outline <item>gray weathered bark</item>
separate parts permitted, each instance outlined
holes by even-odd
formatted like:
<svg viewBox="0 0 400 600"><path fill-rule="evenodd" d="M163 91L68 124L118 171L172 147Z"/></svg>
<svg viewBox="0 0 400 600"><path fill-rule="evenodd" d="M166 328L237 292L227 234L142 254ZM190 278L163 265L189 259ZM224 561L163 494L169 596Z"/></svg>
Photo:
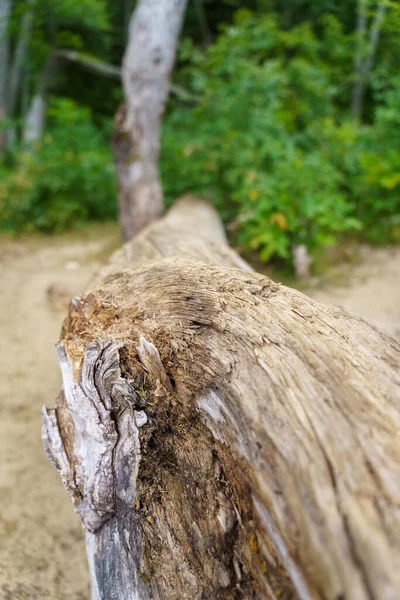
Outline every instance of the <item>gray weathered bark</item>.
<svg viewBox="0 0 400 600"><path fill-rule="evenodd" d="M362 119L363 106L365 93L373 66L376 52L387 8L385 2L381 1L376 8L375 15L368 34L368 20L367 16L368 0L358 0L357 35L357 48L355 56L354 69L354 84L352 94L351 108L354 118L358 121Z"/></svg>
<svg viewBox="0 0 400 600"><path fill-rule="evenodd" d="M129 239L147 224L159 216L163 210L163 198L158 167L161 120L169 92L170 76L175 58L177 41L181 28L187 0L139 0L131 20L128 46L123 60L122 75L125 98L125 103L116 117L116 126L117 130L114 141L114 148L119 190L119 209L121 229L124 239Z"/></svg>
<svg viewBox="0 0 400 600"><path fill-rule="evenodd" d="M44 67L38 78L37 89L31 100L28 110L25 116L23 132L23 142L25 150L31 150L42 138L44 131L47 108L47 101L48 93L53 77L55 66L55 54L51 53L48 58Z"/></svg>
<svg viewBox="0 0 400 600"><path fill-rule="evenodd" d="M14 113L20 87L24 62L26 58L27 52L32 30L33 19L32 4L32 0L27 0L27 6L21 22L17 44L14 53L10 74L8 104L8 110L10 114Z"/></svg>
<svg viewBox="0 0 400 600"><path fill-rule="evenodd" d="M42 89L33 96L27 113L24 120L23 139L23 143L25 148L31 147L41 139L43 134L44 129L47 99Z"/></svg>
<svg viewBox="0 0 400 600"><path fill-rule="evenodd" d="M400 587L400 402L400 343L341 308L322 305L251 270L228 246L218 217L207 204L187 198L116 253L90 284L83 297L73 299L57 348L64 386L55 408L44 409L43 441L51 461L56 465L87 530L87 547L91 569L93 600L231 598L397 600Z"/></svg>
<svg viewBox="0 0 400 600"><path fill-rule="evenodd" d="M7 116L7 87L8 79L9 57L9 24L11 9L11 0L0 0L0 124ZM0 131L0 152L4 150L6 139L6 133L2 128Z"/></svg>
<svg viewBox="0 0 400 600"><path fill-rule="evenodd" d="M25 62L32 31L33 19L33 12L32 8L33 0L27 0L27 6L23 15L20 26L18 39L11 64L9 75L9 81L7 97L7 113L9 117L15 116L23 74ZM8 147L14 143L16 139L16 134L15 127L10 127L6 133L6 145Z"/></svg>

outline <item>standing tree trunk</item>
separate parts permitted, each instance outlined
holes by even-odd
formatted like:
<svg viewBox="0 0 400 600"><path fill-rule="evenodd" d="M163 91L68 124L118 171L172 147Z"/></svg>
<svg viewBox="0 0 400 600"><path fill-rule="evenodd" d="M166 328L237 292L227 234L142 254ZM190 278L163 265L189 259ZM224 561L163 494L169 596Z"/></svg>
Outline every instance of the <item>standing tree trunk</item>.
<svg viewBox="0 0 400 600"><path fill-rule="evenodd" d="M7 117L7 91L8 79L9 57L9 25L11 9L11 0L0 0L0 126ZM0 153L4 150L6 143L6 132L4 129L0 129Z"/></svg>
<svg viewBox="0 0 400 600"><path fill-rule="evenodd" d="M340 307L324 306L249 269L239 256L227 246L220 220L207 204L189 199L179 202L165 218L153 224L116 253L91 284L84 297L73 299L56 349L64 380L56 408L44 409L43 439L49 458L56 465L86 528L93 600L204 599L398 600L400 587L400 410L399 343Z"/></svg>
<svg viewBox="0 0 400 600"><path fill-rule="evenodd" d="M123 62L122 73L125 101L116 118L116 132L114 142L114 149L117 172L120 222L124 239L129 239L150 222L159 216L163 210L163 199L158 166L161 120L169 93L170 77L175 58L177 41L181 28L187 0L139 0L130 22L129 40Z"/></svg>
<svg viewBox="0 0 400 600"><path fill-rule="evenodd" d="M367 38L368 21L367 16L368 0L358 0L357 35L357 48L355 56L354 71L354 83L352 95L351 109L354 118L359 122L362 118L364 98L370 75L374 62L377 47L387 8L387 6L383 0L378 4L372 24L370 28L368 39Z"/></svg>
<svg viewBox="0 0 400 600"><path fill-rule="evenodd" d="M47 103L47 98L42 88L33 96L27 112L25 116L23 132L23 142L25 149L32 148L42 137L44 128Z"/></svg>
<svg viewBox="0 0 400 600"><path fill-rule="evenodd" d="M32 149L42 138L44 130L46 116L48 91L51 84L56 63L56 54L51 53L38 79L37 91L32 98L24 120L23 137L23 143L26 150Z"/></svg>
<svg viewBox="0 0 400 600"><path fill-rule="evenodd" d="M27 6L25 9L20 26L19 34L10 69L9 82L9 87L7 97L7 112L8 116L15 116L16 109L18 101L18 95L20 90L22 77L24 69L24 64L27 54L30 39L32 31L33 19L32 0L27 0ZM8 146L15 141L15 128L9 128L7 132L7 138L6 143Z"/></svg>
<svg viewBox="0 0 400 600"><path fill-rule="evenodd" d="M20 88L24 64L32 31L33 18L32 5L32 0L28 0L27 5L28 5L24 12L20 26L18 39L14 53L10 74L8 108L10 114L14 113L18 97L18 93Z"/></svg>

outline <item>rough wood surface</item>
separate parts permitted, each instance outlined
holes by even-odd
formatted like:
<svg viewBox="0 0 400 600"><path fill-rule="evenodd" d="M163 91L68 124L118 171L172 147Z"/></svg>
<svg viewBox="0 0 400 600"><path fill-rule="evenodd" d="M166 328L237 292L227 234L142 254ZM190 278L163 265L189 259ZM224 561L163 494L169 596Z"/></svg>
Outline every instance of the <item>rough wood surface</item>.
<svg viewBox="0 0 400 600"><path fill-rule="evenodd" d="M257 273L239 267L247 266L228 246L215 213L203 203L188 198L117 253L89 287L87 295L73 301L57 347L63 374L63 389L55 409L44 409L43 439L50 458L56 465L86 528L94 599L262 598L356 600L396 600L400 593L400 448L399 444L400 350L398 342L339 307L322 305Z"/></svg>

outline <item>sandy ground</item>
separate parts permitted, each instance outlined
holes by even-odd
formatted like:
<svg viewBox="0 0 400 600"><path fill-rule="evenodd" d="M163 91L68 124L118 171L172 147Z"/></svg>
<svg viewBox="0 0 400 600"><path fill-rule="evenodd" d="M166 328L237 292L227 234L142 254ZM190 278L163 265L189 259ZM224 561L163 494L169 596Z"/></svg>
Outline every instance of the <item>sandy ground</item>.
<svg viewBox="0 0 400 600"><path fill-rule="evenodd" d="M41 445L40 434L41 421L40 410L43 404L52 404L60 388L60 378L52 344L57 340L65 308L66 295L78 293L118 240L115 229L93 228L74 236L60 236L55 239L38 238L15 241L0 238L0 357L0 465L0 600L48 599L53 600L82 600L90 597L83 534L80 524L54 470L48 462ZM317 300L343 305L393 334L400 334L400 249L373 250L364 248L359 251L359 263L337 267L308 292Z"/></svg>
<svg viewBox="0 0 400 600"><path fill-rule="evenodd" d="M318 281L316 286L305 290L311 297L320 302L341 305L351 312L361 316L381 329L396 337L400 337L400 247L380 248L365 246L354 248L354 257L355 263L343 263L329 270L322 279Z"/></svg>
<svg viewBox="0 0 400 600"><path fill-rule="evenodd" d="M101 242L92 240L85 234L81 239L88 239L84 244L68 237L55 239L43 238L10 242L0 239L0 433L0 600L48 599L53 600L82 600L90 598L83 534L78 517L74 512L68 496L60 484L59 476L47 460L41 445L41 406L45 403L52 406L60 388L60 378L53 346L57 340L65 310L66 294L78 294L115 238L115 231L99 230ZM49 286L55 286L57 291L49 296Z"/></svg>

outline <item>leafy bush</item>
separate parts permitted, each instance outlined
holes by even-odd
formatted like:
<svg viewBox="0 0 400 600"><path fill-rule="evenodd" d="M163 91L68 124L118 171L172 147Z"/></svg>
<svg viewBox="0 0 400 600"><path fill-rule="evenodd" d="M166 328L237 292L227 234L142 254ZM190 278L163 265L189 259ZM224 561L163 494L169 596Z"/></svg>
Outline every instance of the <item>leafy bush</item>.
<svg viewBox="0 0 400 600"><path fill-rule="evenodd" d="M389 199L388 188L400 182L392 171L399 164L396 126L398 90L387 91L376 114L376 125L358 128L349 121L348 104L343 102L344 93L348 98L351 83L353 42L332 16L321 19L319 38L306 23L281 31L275 15L256 16L240 10L233 25L225 28L215 43L203 54L186 42L182 50L182 60L188 62L182 80L202 101L191 107L172 106L164 127L162 162L163 185L170 200L188 190L213 199L243 248L256 249L264 261L274 256L289 259L293 244L305 243L314 254L323 246L334 244L340 235L367 227L369 231L384 219L399 211L398 194ZM373 182L373 172L379 163L380 180ZM330 38L334 42L332 50L328 43Z"/></svg>
<svg viewBox="0 0 400 600"><path fill-rule="evenodd" d="M365 128L361 137L362 150L360 154L360 161L362 169L360 186L360 201L359 206L360 216L368 226L368 237L375 241L381 241L389 238L400 241L400 116L399 108L400 104L400 77L392 79L392 85L380 96L373 127Z"/></svg>
<svg viewBox="0 0 400 600"><path fill-rule="evenodd" d="M22 230L60 231L85 221L112 218L116 212L116 200L115 179L109 140L110 126L99 129L92 122L89 109L80 107L69 99L53 99L48 112L48 130L42 142L33 153L19 152L15 159L17 166L13 171L3 167L0 172L0 221L3 228L17 231Z"/></svg>
<svg viewBox="0 0 400 600"><path fill-rule="evenodd" d="M315 254L347 233L359 232L373 240L400 239L400 79L396 73L396 58L400 50L399 18L388 20L367 100L367 123L360 126L350 119L349 110L354 63L355 37L331 14L320 17L312 25L301 23L289 29L282 29L278 16L240 10L232 25L224 27L214 43L202 52L187 39L181 45L179 80L200 101L186 105L172 99L163 129L161 168L167 202L190 190L213 200L242 248L256 250L264 261L274 257L290 260L292 245L303 243ZM30 155L21 151L13 157L14 167L0 167L0 217L2 226L12 230L32 229L58 231L90 219L106 219L116 216L115 180L109 143L111 123L104 124L99 112L94 122L89 110L70 100L57 98L51 102L45 138L35 152ZM105 29L101 9L97 16L99 29ZM70 0L63 0L63 10L73 9ZM79 38L67 43L79 48Z"/></svg>

